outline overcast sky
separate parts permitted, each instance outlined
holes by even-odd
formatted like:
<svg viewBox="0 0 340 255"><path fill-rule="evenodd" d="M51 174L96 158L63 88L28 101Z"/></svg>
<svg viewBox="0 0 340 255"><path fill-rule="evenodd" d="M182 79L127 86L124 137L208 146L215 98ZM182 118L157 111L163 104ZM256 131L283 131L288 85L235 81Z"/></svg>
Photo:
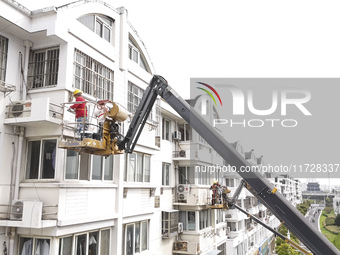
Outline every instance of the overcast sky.
<svg viewBox="0 0 340 255"><path fill-rule="evenodd" d="M340 67L340 35L339 31L340 17L340 1L334 1L292 0L284 1L261 0L257 1L236 1L216 0L212 1L192 0L181 1L177 0L168 1L150 0L121 0L113 1L105 0L115 7L124 6L128 11L128 18L139 34L146 46L157 73L165 77L174 88L185 98L190 98L189 82L191 77L330 77L339 77ZM21 3L30 9L34 9L53 5L57 6L74 1L56 0L20 0Z"/></svg>

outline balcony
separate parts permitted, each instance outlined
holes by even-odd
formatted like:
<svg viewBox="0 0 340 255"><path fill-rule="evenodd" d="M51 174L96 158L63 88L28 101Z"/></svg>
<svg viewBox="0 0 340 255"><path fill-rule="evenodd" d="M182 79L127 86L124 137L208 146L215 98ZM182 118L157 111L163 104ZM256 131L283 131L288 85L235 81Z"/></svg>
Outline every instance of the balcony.
<svg viewBox="0 0 340 255"><path fill-rule="evenodd" d="M63 116L62 107L58 105L51 103L49 98L39 98L31 100L11 102L11 104L6 106L4 124L11 125L29 127L39 127L48 125L53 126L60 125Z"/></svg>

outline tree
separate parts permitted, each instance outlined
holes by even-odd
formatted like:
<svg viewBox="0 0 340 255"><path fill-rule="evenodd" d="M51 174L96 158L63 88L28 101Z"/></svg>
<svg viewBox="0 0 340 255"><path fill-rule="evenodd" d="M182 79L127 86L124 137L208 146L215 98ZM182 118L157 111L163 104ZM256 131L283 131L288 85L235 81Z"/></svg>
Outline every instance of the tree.
<svg viewBox="0 0 340 255"><path fill-rule="evenodd" d="M340 214L337 214L336 218L335 219L335 225L340 226Z"/></svg>
<svg viewBox="0 0 340 255"><path fill-rule="evenodd" d="M299 253L292 248L288 243L282 243L280 246L276 247L276 251L278 255L298 255Z"/></svg>

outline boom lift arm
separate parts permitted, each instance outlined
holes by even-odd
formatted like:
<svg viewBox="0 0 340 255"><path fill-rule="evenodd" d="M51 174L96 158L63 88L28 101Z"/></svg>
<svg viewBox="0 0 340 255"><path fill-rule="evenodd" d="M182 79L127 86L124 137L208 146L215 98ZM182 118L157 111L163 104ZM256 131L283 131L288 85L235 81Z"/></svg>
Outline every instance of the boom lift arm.
<svg viewBox="0 0 340 255"><path fill-rule="evenodd" d="M217 153L231 165L236 167L238 174L244 179L247 184L249 191L265 205L278 218L316 255L340 255L340 251L335 248L331 243L306 220L304 216L271 185L267 179L257 172L246 172L240 171L241 167L247 166L252 167L229 143L194 110L190 110L190 105L177 94L167 83L163 77L155 75L152 79L133 118L127 133L124 139L117 142L118 148L128 153L132 152L143 129L145 123L158 95L159 95L188 123L212 146Z"/></svg>

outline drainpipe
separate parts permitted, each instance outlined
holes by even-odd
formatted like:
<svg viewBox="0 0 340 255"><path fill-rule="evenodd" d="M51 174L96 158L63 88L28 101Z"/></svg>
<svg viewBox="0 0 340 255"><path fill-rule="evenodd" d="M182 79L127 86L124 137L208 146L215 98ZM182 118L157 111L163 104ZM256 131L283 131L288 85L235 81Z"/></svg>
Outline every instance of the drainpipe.
<svg viewBox="0 0 340 255"><path fill-rule="evenodd" d="M32 42L28 40L24 40L25 52L24 64L23 73L23 81L24 81L22 93L22 100L26 100L27 91L26 90L27 81L28 71L28 67L29 59L30 49L33 45L33 43ZM21 67L22 69L22 66Z"/></svg>
<svg viewBox="0 0 340 255"><path fill-rule="evenodd" d="M19 127L15 126L15 134L16 132L19 136L18 147L18 151L16 169L15 182L14 193L14 197L13 199L15 200L19 198L19 191L20 177L21 163L22 149L24 134L25 127Z"/></svg>
<svg viewBox="0 0 340 255"><path fill-rule="evenodd" d="M15 248L14 250L15 247L14 246L15 241L16 229L15 227L11 227L11 232L9 238L10 238L9 241L9 253L7 254L12 255L16 254L14 252Z"/></svg>

